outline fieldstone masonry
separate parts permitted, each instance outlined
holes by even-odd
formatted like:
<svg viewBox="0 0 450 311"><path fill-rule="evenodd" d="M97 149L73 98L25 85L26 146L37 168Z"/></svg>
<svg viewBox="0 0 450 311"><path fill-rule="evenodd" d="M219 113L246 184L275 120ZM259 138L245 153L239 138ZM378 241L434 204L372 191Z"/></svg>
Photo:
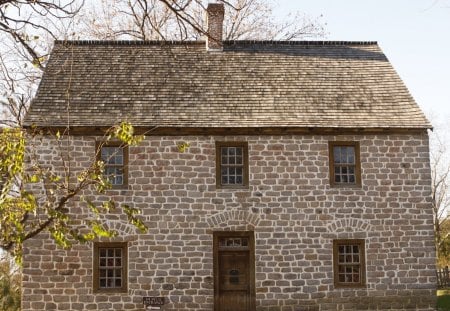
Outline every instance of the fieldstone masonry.
<svg viewBox="0 0 450 311"><path fill-rule="evenodd" d="M128 293L94 294L92 276L93 244L75 246L69 251L58 249L46 233L26 243L24 257L23 310L144 310L142 296L166 296L168 302L162 310L213 310L213 231L218 230L246 230L255 232L255 251L256 309L261 311L342 310L435 310L435 257L432 210L430 200L430 176L428 138L426 132L417 135L287 136L249 136L147 137L138 147L129 147L129 186L127 190L111 190L106 194L119 201L140 208L150 231L141 235L119 214L110 215L107 223L121 234L114 241L128 241ZM357 238L366 240L366 285L365 289L335 289L333 283L332 244L337 239ZM249 188L244 190L215 189L215 141L248 141L249 163ZM362 172L362 188L331 188L329 180L328 141L359 141ZM77 169L85 168L94 156L96 136L74 136L68 150ZM59 168L61 155L50 137L43 137L38 153L42 162ZM88 216L79 204L73 202L69 208L80 221ZM181 142L189 142L190 146L184 153L178 151L177 144ZM99 199L93 191L85 191L84 196L94 200Z"/></svg>

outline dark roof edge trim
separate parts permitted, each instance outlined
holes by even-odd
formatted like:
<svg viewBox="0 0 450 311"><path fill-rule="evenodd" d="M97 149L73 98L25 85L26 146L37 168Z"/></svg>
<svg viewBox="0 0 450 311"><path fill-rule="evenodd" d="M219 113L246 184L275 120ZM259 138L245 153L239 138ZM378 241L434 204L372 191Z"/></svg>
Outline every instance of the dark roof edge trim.
<svg viewBox="0 0 450 311"><path fill-rule="evenodd" d="M205 41L200 40L196 41L189 40L183 41L172 41L148 40L146 41L134 40L66 40L55 40L55 44L70 45L109 45L124 46L133 45L137 46L154 45L204 45ZM331 46L340 45L344 46L351 45L378 45L377 41L294 41L258 40L232 40L223 42L225 46L239 45L259 44L266 45L292 45Z"/></svg>
<svg viewBox="0 0 450 311"><path fill-rule="evenodd" d="M55 44L64 45L85 45L112 46L116 45L117 46L131 46L136 45L134 46L147 45L204 45L206 41L167 41L149 40L145 41L135 40L79 40L55 40Z"/></svg>
<svg viewBox="0 0 450 311"><path fill-rule="evenodd" d="M241 135L255 136L256 135L372 135L395 134L420 134L427 133L427 129L433 129L430 127L403 128L355 128L295 127L200 127L149 127L135 126L135 133L140 135L151 136L209 136L214 135L218 136ZM41 134L64 133L76 136L84 135L88 136L97 135L104 135L111 127L80 126L78 127L72 127L68 130L64 127L33 127L26 126L27 131Z"/></svg>

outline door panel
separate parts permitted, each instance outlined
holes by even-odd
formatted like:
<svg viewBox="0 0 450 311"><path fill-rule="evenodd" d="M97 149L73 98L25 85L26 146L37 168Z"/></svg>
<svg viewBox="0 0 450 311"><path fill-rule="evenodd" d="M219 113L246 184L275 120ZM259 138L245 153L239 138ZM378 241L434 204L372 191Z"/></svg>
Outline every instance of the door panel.
<svg viewBox="0 0 450 311"><path fill-rule="evenodd" d="M220 286L221 290L240 290L246 291L249 289L248 276L249 273L248 268L248 262L249 260L248 251L242 251L240 252L221 252L219 256L219 265L220 269L219 271L220 275L219 278Z"/></svg>
<svg viewBox="0 0 450 311"><path fill-rule="evenodd" d="M239 291L225 291L220 293L220 302L219 311L249 311L249 298L247 292Z"/></svg>

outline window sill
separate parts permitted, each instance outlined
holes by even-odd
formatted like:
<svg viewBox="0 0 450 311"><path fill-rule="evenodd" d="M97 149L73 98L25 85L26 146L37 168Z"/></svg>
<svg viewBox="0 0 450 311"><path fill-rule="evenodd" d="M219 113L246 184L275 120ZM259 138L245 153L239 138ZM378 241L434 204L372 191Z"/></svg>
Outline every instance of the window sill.
<svg viewBox="0 0 450 311"><path fill-rule="evenodd" d="M228 186L216 185L216 190L249 190L249 186L248 185L240 186Z"/></svg>
<svg viewBox="0 0 450 311"><path fill-rule="evenodd" d="M343 284L337 285L335 283L334 288L335 290L339 290L346 289L350 290L353 289L366 289L367 287L367 285L366 284L358 285L341 285Z"/></svg>
<svg viewBox="0 0 450 311"><path fill-rule="evenodd" d="M362 185L360 184L330 184L330 188L341 189L361 189L362 187Z"/></svg>
<svg viewBox="0 0 450 311"><path fill-rule="evenodd" d="M95 294L121 294L119 293L127 294L129 290L120 288L115 288L113 289L94 289L93 292Z"/></svg>

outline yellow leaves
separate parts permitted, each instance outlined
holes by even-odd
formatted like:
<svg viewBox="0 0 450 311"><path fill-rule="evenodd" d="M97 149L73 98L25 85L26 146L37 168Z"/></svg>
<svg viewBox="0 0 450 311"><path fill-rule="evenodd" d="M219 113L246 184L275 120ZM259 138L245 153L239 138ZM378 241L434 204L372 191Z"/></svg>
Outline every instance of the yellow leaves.
<svg viewBox="0 0 450 311"><path fill-rule="evenodd" d="M190 145L188 142L182 142L178 144L177 145L178 150L180 153L184 153Z"/></svg>
<svg viewBox="0 0 450 311"><path fill-rule="evenodd" d="M31 176L30 177L30 183L36 183L40 181L40 177L37 175L33 175Z"/></svg>
<svg viewBox="0 0 450 311"><path fill-rule="evenodd" d="M51 234L55 242L60 246L66 249L70 247L71 245L71 244L66 235L63 231L55 229L56 228L50 228L49 231Z"/></svg>
<svg viewBox="0 0 450 311"><path fill-rule="evenodd" d="M32 65L36 68L40 67L42 63L46 60L45 56L40 56L42 57L34 58L32 61Z"/></svg>
<svg viewBox="0 0 450 311"><path fill-rule="evenodd" d="M113 127L112 132L112 136L120 140L124 143L130 145L136 145L140 143L144 138L144 136L140 135L135 135L134 132L134 127L128 122L122 122L117 126Z"/></svg>
<svg viewBox="0 0 450 311"><path fill-rule="evenodd" d="M57 175L52 174L50 177L50 180L53 182L59 182L61 179L61 177Z"/></svg>
<svg viewBox="0 0 450 311"><path fill-rule="evenodd" d="M22 243L31 237L36 229L47 231L58 245L64 248L70 248L72 243L89 241L99 238L107 238L116 236L117 232L108 228L106 224L107 215L120 206L109 196L97 196L111 188L111 184L104 173L105 163L93 157L90 166L74 170L60 170L47 160L42 164L39 152L32 151L27 157L27 169L24 165L25 155L25 133L18 129L4 129L0 134L0 176L5 177L9 182L3 188L0 198L0 236L3 244L12 243L17 260L20 261ZM133 126L127 122L122 122L108 132L108 140L115 139L120 139L124 145L136 145L145 138L141 135L136 135ZM121 212L128 218L128 222L141 231L146 232L147 228L140 214L140 210L123 204ZM56 145L63 146L72 142L60 140L67 134L63 131L58 131L51 137ZM73 208L84 208L83 213L89 218L81 224L79 215L73 215ZM180 152L184 152L189 147L188 143L182 142L179 147ZM34 61L37 66L46 59L40 58ZM15 197L10 195L11 189L15 191ZM19 190L28 188L30 192ZM83 198L83 194L87 196L90 200ZM44 228L38 227L45 224ZM40 133L37 135L48 135Z"/></svg>
<svg viewBox="0 0 450 311"><path fill-rule="evenodd" d="M132 224L137 228L143 233L146 233L148 230L148 228L142 220L136 217L137 214L138 216L141 212L139 209L132 207L129 206L125 204L121 206L124 212L127 216L128 218L128 222Z"/></svg>
<svg viewBox="0 0 450 311"><path fill-rule="evenodd" d="M12 129L4 128L0 133L0 172L4 175L9 176L13 176L23 171L23 162L25 150L25 141L23 132L19 129Z"/></svg>

